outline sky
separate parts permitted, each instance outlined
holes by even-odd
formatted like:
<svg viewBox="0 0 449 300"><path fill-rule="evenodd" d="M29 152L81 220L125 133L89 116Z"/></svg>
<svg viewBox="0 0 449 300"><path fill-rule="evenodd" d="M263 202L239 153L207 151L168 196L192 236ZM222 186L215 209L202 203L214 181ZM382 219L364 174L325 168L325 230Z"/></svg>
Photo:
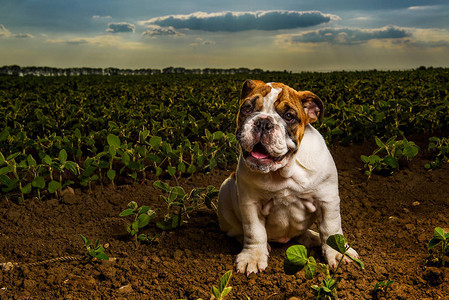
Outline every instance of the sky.
<svg viewBox="0 0 449 300"><path fill-rule="evenodd" d="M377 0L373 1L353 0L260 0L256 1L234 0L209 1L159 0L0 0L0 65L67 67L111 67L136 69L145 68L161 69L169 66L191 68L234 68L243 67L277 71L289 70L294 72L309 71L359 70L377 69L382 70L396 70L416 68L420 66L449 67L449 0Z"/></svg>

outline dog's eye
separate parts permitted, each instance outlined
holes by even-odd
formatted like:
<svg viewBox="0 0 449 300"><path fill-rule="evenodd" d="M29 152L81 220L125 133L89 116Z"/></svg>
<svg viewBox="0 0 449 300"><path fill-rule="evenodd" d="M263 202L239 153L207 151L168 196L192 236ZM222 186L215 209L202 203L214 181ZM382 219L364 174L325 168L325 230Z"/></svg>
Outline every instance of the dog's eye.
<svg viewBox="0 0 449 300"><path fill-rule="evenodd" d="M290 112L286 112L283 116L284 120L290 123L294 122L296 120L296 116L292 113Z"/></svg>
<svg viewBox="0 0 449 300"><path fill-rule="evenodd" d="M248 114L252 112L253 108L251 104L249 103L245 104L241 107L241 112L244 114Z"/></svg>

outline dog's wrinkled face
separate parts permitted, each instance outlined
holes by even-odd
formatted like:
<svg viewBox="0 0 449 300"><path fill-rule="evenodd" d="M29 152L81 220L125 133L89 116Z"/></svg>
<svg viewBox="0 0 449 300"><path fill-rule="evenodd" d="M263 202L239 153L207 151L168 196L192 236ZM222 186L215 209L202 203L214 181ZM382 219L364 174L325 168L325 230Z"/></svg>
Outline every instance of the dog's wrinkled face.
<svg viewBox="0 0 449 300"><path fill-rule="evenodd" d="M300 92L280 83L266 83L255 80L248 80L244 83L241 95L241 105L237 120L237 138L241 146L243 157L247 166L255 171L266 173L275 171L287 165L293 155L299 147L306 125L315 121L323 116L323 103L316 95L308 91Z"/></svg>

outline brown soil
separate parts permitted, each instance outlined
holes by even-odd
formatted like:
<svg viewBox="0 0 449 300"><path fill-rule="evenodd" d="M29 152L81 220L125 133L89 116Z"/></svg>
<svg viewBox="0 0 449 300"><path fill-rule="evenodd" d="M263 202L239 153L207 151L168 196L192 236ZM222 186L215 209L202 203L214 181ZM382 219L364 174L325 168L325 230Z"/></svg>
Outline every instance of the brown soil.
<svg viewBox="0 0 449 300"><path fill-rule="evenodd" d="M210 298L210 286L216 285L222 274L233 268L233 262L240 249L240 245L220 232L215 211L204 208L194 212L186 225L180 229L161 235L156 244L135 246L125 230L126 219L118 216L130 200L157 209L160 216L164 214L164 205L159 198L159 194L150 182L123 184L114 189L110 187L94 189L93 194L76 188L75 195L66 195L60 200L53 199L40 201L30 199L19 205L2 199L0 205L0 263L15 262L22 264L8 271L0 271L0 299L185 299ZM346 238L352 242L367 267L362 271L353 264L344 266L338 296L343 299L373 299L372 289L375 283L389 279L395 281L386 295L380 294L378 298L401 299L449 299L449 268L424 266L428 254L426 246L436 226L449 227L449 163L434 171L425 171L423 166L429 159L422 154L427 145L425 138L414 139L423 149L407 168L389 177L375 175L368 181L361 169L360 154L371 153L375 145L367 144L348 147L334 146L331 150L339 170L342 220ZM233 274L230 284L233 288L230 299L287 299L295 296L301 299L313 299L314 295L310 285L319 283L317 278L307 282L302 271L291 277L283 273L283 259L290 244L273 244L268 267L265 272L252 275L248 278L242 274ZM106 253L115 259L111 261L90 261L86 260L54 262L33 266L24 264L65 256L83 257L84 252L80 234L109 244ZM185 189L213 185L218 188L232 170L215 170L209 174L200 174L179 181ZM311 254L322 261L319 249L309 249ZM159 230L152 224L145 232L155 234Z"/></svg>

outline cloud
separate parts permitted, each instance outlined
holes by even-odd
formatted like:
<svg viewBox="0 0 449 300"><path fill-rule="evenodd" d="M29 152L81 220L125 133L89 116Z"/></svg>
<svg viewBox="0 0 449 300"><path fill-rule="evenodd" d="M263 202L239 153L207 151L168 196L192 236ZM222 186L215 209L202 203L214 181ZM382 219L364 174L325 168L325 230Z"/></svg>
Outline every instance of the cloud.
<svg viewBox="0 0 449 300"><path fill-rule="evenodd" d="M26 33L19 33L21 34L17 34L13 35L13 37L18 38L33 38L34 36L30 34Z"/></svg>
<svg viewBox="0 0 449 300"><path fill-rule="evenodd" d="M437 9L440 6L434 5L429 5L427 6L414 6L408 7L408 10L418 11L433 10Z"/></svg>
<svg viewBox="0 0 449 300"><path fill-rule="evenodd" d="M3 24L0 24L0 37L9 37L11 36L11 32L10 34L9 30L7 30Z"/></svg>
<svg viewBox="0 0 449 300"><path fill-rule="evenodd" d="M11 38L33 38L33 35L26 33L14 34L9 31L3 24L0 24L0 37Z"/></svg>
<svg viewBox="0 0 449 300"><path fill-rule="evenodd" d="M294 35L286 35L286 41L293 43L319 43L342 44L358 44L367 42L371 40L388 39L399 39L412 36L409 30L394 26L388 26L377 29L363 29L343 28L337 29L329 28L321 29L314 31L310 31Z"/></svg>
<svg viewBox="0 0 449 300"><path fill-rule="evenodd" d="M195 46L202 45L206 46L210 45L214 45L217 44L213 41L207 40L205 40L199 37L195 39L195 42L191 43L190 46Z"/></svg>
<svg viewBox="0 0 449 300"><path fill-rule="evenodd" d="M97 47L107 48L130 49L134 50L135 49L141 49L146 46L142 43L128 41L120 36L114 35L100 35L102 36L88 37L78 37L66 39L65 38L53 39L48 39L45 41L49 43L60 44L64 44L72 46L89 45Z"/></svg>
<svg viewBox="0 0 449 300"><path fill-rule="evenodd" d="M330 14L324 14L318 11L298 11L273 10L269 11L243 12L234 12L228 11L213 13L197 12L186 15L171 15L153 18L146 21L141 21L140 25L158 25L164 27L171 26L176 29L184 29L210 31L216 31L235 32L249 30L273 30L288 29L313 26L340 19L338 16Z"/></svg>
<svg viewBox="0 0 449 300"><path fill-rule="evenodd" d="M107 32L114 33L121 33L134 32L135 30L135 25L134 25L130 23L122 22L118 22L120 23L109 23L108 25L108 29L106 29Z"/></svg>
<svg viewBox="0 0 449 300"><path fill-rule="evenodd" d="M155 25L150 25L147 30L145 30L142 34L142 36L147 37L166 36L182 36L183 34L178 32L172 27L162 27Z"/></svg>
<svg viewBox="0 0 449 300"><path fill-rule="evenodd" d="M111 17L112 16L107 16L93 15L92 18L97 20L100 19L100 20L103 19L110 19Z"/></svg>

